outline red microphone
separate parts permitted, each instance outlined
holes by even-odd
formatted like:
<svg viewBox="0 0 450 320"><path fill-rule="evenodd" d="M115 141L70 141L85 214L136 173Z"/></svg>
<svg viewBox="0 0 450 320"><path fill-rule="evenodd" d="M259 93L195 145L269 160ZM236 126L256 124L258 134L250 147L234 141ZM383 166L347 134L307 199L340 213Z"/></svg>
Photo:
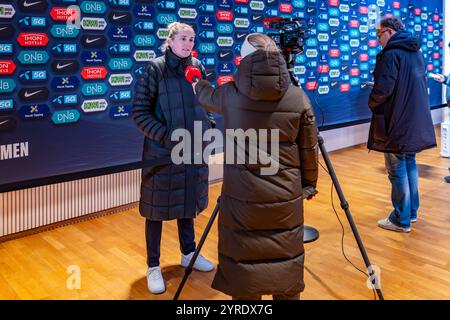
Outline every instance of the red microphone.
<svg viewBox="0 0 450 320"><path fill-rule="evenodd" d="M185 76L188 82L192 83L197 82L201 79L201 73L199 69L197 67L193 66L187 66L185 70Z"/></svg>

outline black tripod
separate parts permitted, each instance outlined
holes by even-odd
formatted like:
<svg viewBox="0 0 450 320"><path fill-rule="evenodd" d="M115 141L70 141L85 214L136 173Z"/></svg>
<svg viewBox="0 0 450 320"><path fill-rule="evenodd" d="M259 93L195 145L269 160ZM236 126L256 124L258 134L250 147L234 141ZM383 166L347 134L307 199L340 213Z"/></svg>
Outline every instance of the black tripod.
<svg viewBox="0 0 450 320"><path fill-rule="evenodd" d="M364 261L366 265L371 282L374 286L380 300L384 300L384 298L379 285L380 284L377 275L373 269L352 216L349 209L349 206L344 196L330 159L324 145L324 141L318 131L318 141L320 150L323 157L332 180L333 184L341 202L341 206L345 213ZM219 197L215 208L189 264L185 271L184 276L174 296L173 300L178 300L180 294L188 277L192 273L192 268L197 258L209 232L220 209L220 197ZM312 227L304 226L304 242L306 243L316 240L319 236L318 231ZM287 63L290 76L292 83L299 88L299 85L293 74L293 61L292 54L289 53L287 57L285 56Z"/></svg>
<svg viewBox="0 0 450 320"><path fill-rule="evenodd" d="M219 195L216 205L209 221L200 240L187 268L185 269L185 273L183 278L174 296L173 300L178 300L180 294L189 275L191 274L193 266L207 237L208 234L220 209L220 197Z"/></svg>
<svg viewBox="0 0 450 320"><path fill-rule="evenodd" d="M324 141L320 134L318 130L318 141L320 150L335 189L340 199L341 207L344 211L347 219L349 223L353 234L357 243L362 256L368 271L371 282L374 286L376 290L378 296L380 300L384 300L382 292L380 288L380 284L377 276L371 264L369 259L350 211L348 203L346 200L341 188L327 151L324 145ZM292 83L299 88L299 84L293 73L294 61L292 53L285 53L285 57L287 64L290 76Z"/></svg>

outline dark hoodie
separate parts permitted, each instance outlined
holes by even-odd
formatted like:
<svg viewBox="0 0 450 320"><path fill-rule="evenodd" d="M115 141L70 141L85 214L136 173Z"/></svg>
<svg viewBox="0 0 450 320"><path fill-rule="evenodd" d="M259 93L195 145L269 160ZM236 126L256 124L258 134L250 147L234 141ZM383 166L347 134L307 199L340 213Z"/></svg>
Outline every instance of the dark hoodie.
<svg viewBox="0 0 450 320"><path fill-rule="evenodd" d="M232 296L243 296L269 294L296 294L303 290L303 263L304 257L302 187L316 185L317 175L317 134L314 117L309 99L300 88L292 86L284 59L280 53L259 50L241 60L235 81L225 84L215 89L206 81L201 81L196 87L199 101L206 109L223 114L225 129L265 129L270 130L279 129L279 171L272 175L262 175L258 164L225 164L218 229L219 233L218 247L219 255L219 265L212 287ZM225 148L225 159L228 158L230 150ZM236 159L236 143L235 141L233 158Z"/></svg>
<svg viewBox="0 0 450 320"><path fill-rule="evenodd" d="M436 146L436 140L428 100L425 63L421 51L420 53L421 44L420 40L412 36L409 32L400 31L393 35L383 50L378 55L375 69L373 73L375 84L368 102L373 114L367 147L375 151L394 153L408 153L418 152Z"/></svg>

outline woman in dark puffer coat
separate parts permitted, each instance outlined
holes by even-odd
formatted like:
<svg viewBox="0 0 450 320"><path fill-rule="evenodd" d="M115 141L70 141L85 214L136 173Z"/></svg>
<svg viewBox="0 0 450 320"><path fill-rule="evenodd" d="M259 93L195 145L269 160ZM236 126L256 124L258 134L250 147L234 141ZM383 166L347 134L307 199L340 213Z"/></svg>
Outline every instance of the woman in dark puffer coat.
<svg viewBox="0 0 450 320"><path fill-rule="evenodd" d="M132 110L133 118L139 129L145 136L143 152L143 160L169 159L167 165L146 168L142 170L141 196L139 209L142 216L146 218L147 264L148 264L147 279L149 291L156 294L166 291L159 263L162 221L177 219L181 251L182 251L181 264L183 268L187 266L195 250L193 218L208 206L208 164L186 164L176 165L171 163L171 150L175 143L170 138L173 131L180 128L185 129L192 135L194 131L194 121L201 121L203 129L210 128L211 124L207 114L201 107L184 76L184 68L189 65L194 65L203 70L201 63L191 55L194 44L195 34L191 26L181 23L174 23L169 26L169 35L165 44L165 55L149 62L142 76L138 81ZM194 269L201 271L210 271L214 268L213 264L200 255L194 265Z"/></svg>
<svg viewBox="0 0 450 320"><path fill-rule="evenodd" d="M290 79L285 61L272 39L262 34L249 34L241 49L242 60L238 68L236 80L214 89L208 81L203 80L193 85L200 102L205 108L223 115L225 129L265 129L269 130L279 129L279 171L271 175L264 175L257 165L225 163L219 220L219 264L212 287L229 295L236 299L261 299L261 295L271 294L276 299L298 299L300 292L304 290L303 273L304 256L303 235L303 209L302 188L316 186L318 171L317 129L313 112L309 99L301 89L292 85ZM234 154L238 148L234 139ZM225 148L225 159L229 150Z"/></svg>

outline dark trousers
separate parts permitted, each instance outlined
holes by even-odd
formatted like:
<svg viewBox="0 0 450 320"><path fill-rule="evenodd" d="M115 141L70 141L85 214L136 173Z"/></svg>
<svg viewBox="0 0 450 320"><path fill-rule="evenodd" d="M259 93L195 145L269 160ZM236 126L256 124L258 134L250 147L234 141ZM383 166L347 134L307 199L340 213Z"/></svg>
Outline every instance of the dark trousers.
<svg viewBox="0 0 450 320"><path fill-rule="evenodd" d="M162 234L162 227L163 221L152 221L146 218L146 226L145 231L146 235L147 255L147 263L148 267L154 267L159 266L161 236ZM177 219L178 230L179 240L181 252L186 255L194 251L196 246L194 239L194 219Z"/></svg>

